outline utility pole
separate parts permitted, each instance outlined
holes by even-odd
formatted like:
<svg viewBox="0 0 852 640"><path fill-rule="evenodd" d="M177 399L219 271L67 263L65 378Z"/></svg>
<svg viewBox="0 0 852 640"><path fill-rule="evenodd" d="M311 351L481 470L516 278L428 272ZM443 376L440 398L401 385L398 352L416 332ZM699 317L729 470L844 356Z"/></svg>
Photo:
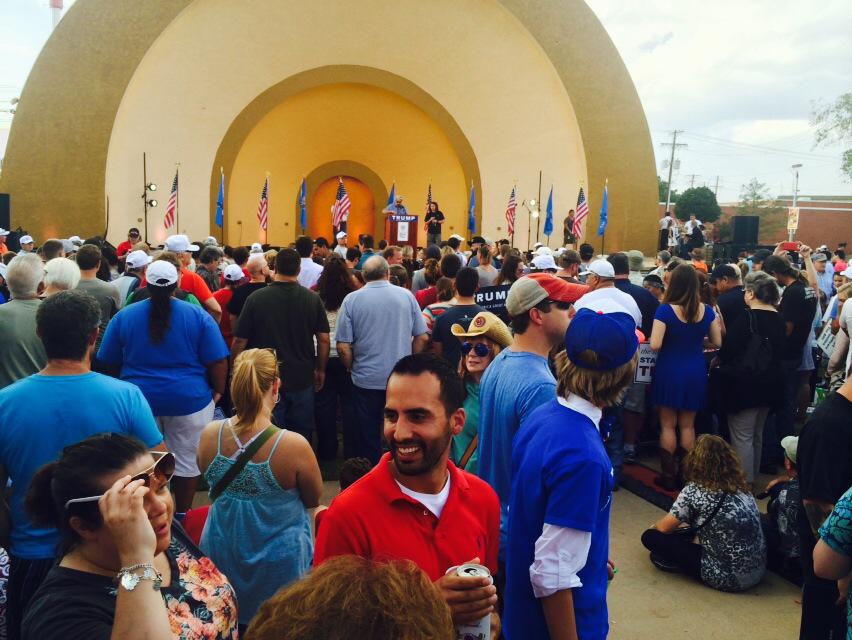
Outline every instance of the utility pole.
<svg viewBox="0 0 852 640"><path fill-rule="evenodd" d="M689 174L690 182L690 188L694 188L695 178L698 177L698 174Z"/></svg>
<svg viewBox="0 0 852 640"><path fill-rule="evenodd" d="M717 174L716 178L714 190L714 195L716 196L718 195L719 179L720 178Z"/></svg>
<svg viewBox="0 0 852 640"><path fill-rule="evenodd" d="M675 154L677 147L686 147L686 144L676 142L678 133L683 133L683 130L674 130L672 135L673 135L671 143L662 143L662 146L671 146L671 151L669 163L669 169L667 187L666 202L665 211L668 212L670 208L672 187L671 189L672 174L675 160Z"/></svg>
<svg viewBox="0 0 852 640"><path fill-rule="evenodd" d="M798 204L798 192L799 174L799 170L802 166L802 164L798 163L791 166L794 172L795 178L793 196L793 208L797 208ZM792 242L795 237L795 230L789 230L789 241Z"/></svg>

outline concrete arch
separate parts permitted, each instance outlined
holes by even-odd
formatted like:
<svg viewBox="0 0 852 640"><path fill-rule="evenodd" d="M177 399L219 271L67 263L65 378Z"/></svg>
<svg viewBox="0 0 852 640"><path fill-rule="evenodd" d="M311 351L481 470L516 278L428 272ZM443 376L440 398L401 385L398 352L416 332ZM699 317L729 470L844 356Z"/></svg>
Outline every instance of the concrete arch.
<svg viewBox="0 0 852 640"><path fill-rule="evenodd" d="M24 89L9 140L0 190L12 194L14 220L39 236L95 233L103 231L106 197L107 157L119 110L134 77L149 52L163 41L176 23L209 13L233 11L236 5L225 0L180 0L140 3L133 0L78 0L62 21L39 56ZM534 48L541 52L565 90L580 134L574 143L582 156L582 165L563 178L560 209L572 199L575 181L585 181L592 211L587 229L594 229L604 180L609 179L611 210L607 241L623 248L629 232L631 243L649 249L654 243L657 192L653 151L645 117L627 70L601 24L582 0L556 0L534 4L524 0L472 0L468 3L405 3L405 8L390 0L372 0L362 5L347 27L353 38L339 42L340 55L355 60L350 53L377 42L361 34L391 20L408 22L421 31L445 34L450 44L430 61L448 77L469 62L465 56L489 47L481 38L491 29L525 33L530 41L517 40L511 53L520 59ZM257 23L257 15L267 15L271 6L303 20L312 11L308 24L328 24L320 17L336 14L338 0L321 0L319 4L249 0L238 5ZM497 232L509 180L509 169L490 173L479 199L485 215ZM501 84L510 100L518 100L517 117L534 119L541 110L527 95L511 96L511 89L525 81L525 69L517 69L512 82ZM483 91L484 67L462 68L470 101L479 99ZM529 181L535 164L547 161L524 156L522 181ZM416 53L405 53L388 65L410 65ZM543 138L516 141L519 157L524 155L524 145L537 145ZM131 199L125 195L120 206L113 204L127 220ZM490 123L498 135L506 120L497 117ZM241 49L251 50L255 43L241 40ZM208 68L210 82L215 82L216 68ZM470 25L485 25L483 35ZM420 48L422 57L433 52ZM470 119L461 125L467 133ZM124 230L112 228L113 237ZM206 50L195 56L203 61Z"/></svg>

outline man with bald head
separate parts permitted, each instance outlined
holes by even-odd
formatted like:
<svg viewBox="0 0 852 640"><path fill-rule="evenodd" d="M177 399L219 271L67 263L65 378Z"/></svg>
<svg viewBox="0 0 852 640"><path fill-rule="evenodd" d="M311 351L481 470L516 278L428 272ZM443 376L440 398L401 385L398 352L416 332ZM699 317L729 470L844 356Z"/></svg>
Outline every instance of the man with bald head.
<svg viewBox="0 0 852 640"><path fill-rule="evenodd" d="M364 287L347 295L344 299L338 314L336 333L337 351L343 365L352 374L353 390L351 420L344 420L344 426L351 425L349 434L344 429L344 457L366 457L374 464L378 462L381 452L381 439L387 380L396 362L404 356L422 351L428 342L426 324L415 298L409 290L391 285L389 281L389 265L382 256L372 256L364 263L363 272L366 283Z"/></svg>
<svg viewBox="0 0 852 640"><path fill-rule="evenodd" d="M246 301L251 294L258 290L263 289L267 286L267 279L269 275L269 268L267 260L263 254L252 254L249 258L246 264L246 269L250 280L235 289L232 297L227 306L227 311L231 317L231 327L236 327L239 316L242 311Z"/></svg>

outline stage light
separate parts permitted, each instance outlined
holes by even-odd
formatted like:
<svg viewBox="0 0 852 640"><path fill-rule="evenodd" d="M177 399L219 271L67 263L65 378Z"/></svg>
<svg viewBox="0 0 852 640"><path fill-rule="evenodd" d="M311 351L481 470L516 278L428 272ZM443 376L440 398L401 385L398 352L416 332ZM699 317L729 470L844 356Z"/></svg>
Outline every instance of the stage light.
<svg viewBox="0 0 852 640"><path fill-rule="evenodd" d="M536 201L535 199L531 199L530 201L530 205L533 207L535 207L536 203Z"/></svg>
<svg viewBox="0 0 852 640"><path fill-rule="evenodd" d="M533 210L531 214L533 218L538 218L540 212L537 210Z"/></svg>
<svg viewBox="0 0 852 640"><path fill-rule="evenodd" d="M156 199L152 199L147 201L149 202L147 203L149 207L156 207L158 206L158 202Z"/></svg>
<svg viewBox="0 0 852 640"><path fill-rule="evenodd" d="M158 187L157 186L155 183L151 183L147 185L146 189L153 192L156 191Z"/></svg>

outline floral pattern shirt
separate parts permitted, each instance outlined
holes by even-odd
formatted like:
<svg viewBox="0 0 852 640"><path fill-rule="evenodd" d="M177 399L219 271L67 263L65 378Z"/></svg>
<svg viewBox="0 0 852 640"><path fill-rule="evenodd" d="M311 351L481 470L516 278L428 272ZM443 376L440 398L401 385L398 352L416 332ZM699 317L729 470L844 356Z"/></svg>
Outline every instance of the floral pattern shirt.
<svg viewBox="0 0 852 640"><path fill-rule="evenodd" d="M846 556L852 556L852 487L840 499L832 512L819 531L820 538L832 549L837 553ZM852 591L851 589L847 599L847 629L846 640L852 640Z"/></svg>
<svg viewBox="0 0 852 640"><path fill-rule="evenodd" d="M170 564L172 576L171 584L161 588L174 640L238 640L238 620L236 595L226 577L220 572L209 558L204 557L179 526L173 525L172 542L166 554ZM24 619L21 637L27 640L107 640L111 637L117 591L115 582L107 577L56 566L50 572L34 597ZM148 583L142 582L140 588L151 587Z"/></svg>

